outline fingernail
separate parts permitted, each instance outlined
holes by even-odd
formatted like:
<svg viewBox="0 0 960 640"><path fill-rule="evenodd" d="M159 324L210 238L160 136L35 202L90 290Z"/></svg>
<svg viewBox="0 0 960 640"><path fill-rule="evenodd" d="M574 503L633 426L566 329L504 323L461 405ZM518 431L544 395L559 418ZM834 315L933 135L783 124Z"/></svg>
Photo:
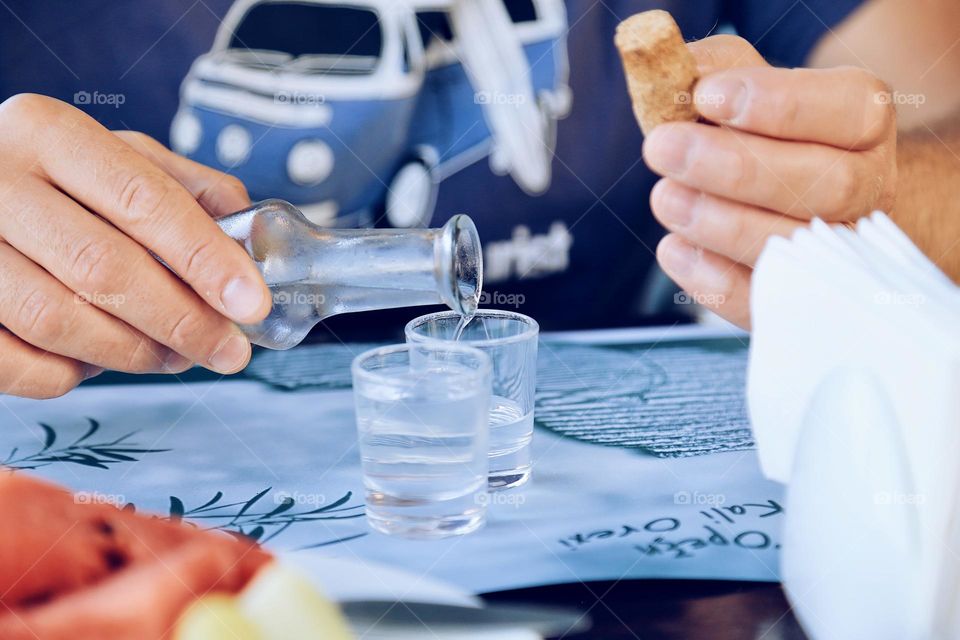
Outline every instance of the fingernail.
<svg viewBox="0 0 960 640"><path fill-rule="evenodd" d="M684 277L691 274L700 258L699 250L687 243L678 239L668 240L660 245L659 257L661 265L668 275L679 277Z"/></svg>
<svg viewBox="0 0 960 640"><path fill-rule="evenodd" d="M665 225L672 229L688 227L693 220L695 203L699 197L699 193L676 183L666 180L662 180L655 186L652 197L657 215Z"/></svg>
<svg viewBox="0 0 960 640"><path fill-rule="evenodd" d="M193 364L191 360L174 351L170 351L166 356L161 366L163 372L168 373L180 373L187 369Z"/></svg>
<svg viewBox="0 0 960 640"><path fill-rule="evenodd" d="M223 290L221 297L221 302L226 313L230 318L239 321L249 320L261 307L263 300L262 286L246 277L241 276L230 280Z"/></svg>
<svg viewBox="0 0 960 640"><path fill-rule="evenodd" d="M218 347L210 357L208 363L213 370L219 373L227 374L239 371L245 364L250 354L250 347L246 338L238 334L234 334L225 339Z"/></svg>
<svg viewBox="0 0 960 640"><path fill-rule="evenodd" d="M718 74L707 77L700 81L695 90L695 96L696 104L701 107L700 111L708 115L712 119L726 121L735 120L741 113L747 100L747 87L742 80Z"/></svg>
<svg viewBox="0 0 960 640"><path fill-rule="evenodd" d="M644 143L644 157L651 168L661 174L666 175L679 175L685 172L687 164L687 155L692 139L687 133L672 125L662 125L652 131Z"/></svg>
<svg viewBox="0 0 960 640"><path fill-rule="evenodd" d="M97 365L86 364L84 367L84 373L83 371L84 381L95 377L99 375L105 371L104 367L95 366Z"/></svg>

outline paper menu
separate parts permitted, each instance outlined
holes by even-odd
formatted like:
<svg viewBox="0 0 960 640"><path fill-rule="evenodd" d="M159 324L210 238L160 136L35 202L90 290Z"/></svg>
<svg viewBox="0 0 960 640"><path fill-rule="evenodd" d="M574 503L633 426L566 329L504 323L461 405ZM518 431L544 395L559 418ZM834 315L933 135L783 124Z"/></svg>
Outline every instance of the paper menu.
<svg viewBox="0 0 960 640"><path fill-rule="evenodd" d="M957 637L949 619L958 591L960 532L954 522L960 454L960 292L883 213L876 213L851 229L815 222L789 239L771 239L757 263L752 285L753 332L748 373L748 405L762 469L768 477L788 484L786 532L782 564L783 578L805 625L814 637L847 637L873 623L872 637ZM813 554L807 540L863 534L856 547ZM820 518L809 517L820 504Z"/></svg>

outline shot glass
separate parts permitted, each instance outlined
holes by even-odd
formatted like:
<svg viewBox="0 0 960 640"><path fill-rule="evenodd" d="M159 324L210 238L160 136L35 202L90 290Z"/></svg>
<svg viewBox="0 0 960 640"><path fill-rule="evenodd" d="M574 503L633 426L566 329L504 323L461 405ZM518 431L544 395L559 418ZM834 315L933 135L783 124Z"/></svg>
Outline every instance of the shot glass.
<svg viewBox="0 0 960 640"><path fill-rule="evenodd" d="M413 344L375 348L356 357L351 365L361 460L366 497L366 516L371 527L379 532L411 538L430 539L466 534L481 527L486 519L488 459L488 419L491 391L491 362L486 353L468 346L451 344Z"/></svg>
<svg viewBox="0 0 960 640"><path fill-rule="evenodd" d="M439 312L417 318L406 324L405 333L408 344L461 344L477 348L490 356L493 368L493 393L489 412L490 440L489 450L490 466L488 485L491 490L500 490L519 486L528 481L532 469L531 446L534 424L534 406L539 326L533 319L518 313L495 310L479 310L465 327L461 327L461 316L455 312Z"/></svg>

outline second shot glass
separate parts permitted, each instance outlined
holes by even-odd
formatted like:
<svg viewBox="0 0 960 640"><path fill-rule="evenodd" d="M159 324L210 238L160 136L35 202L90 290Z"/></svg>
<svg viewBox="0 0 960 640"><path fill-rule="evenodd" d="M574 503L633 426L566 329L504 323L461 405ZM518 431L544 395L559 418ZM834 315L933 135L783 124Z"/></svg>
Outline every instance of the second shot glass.
<svg viewBox="0 0 960 640"><path fill-rule="evenodd" d="M406 341L411 344L421 344L430 342L455 343L476 348L489 355L493 366L492 395L489 418L489 457L490 467L488 485L491 490L500 490L519 486L528 481L532 470L531 445L534 426L534 407L539 327L535 320L519 313L496 310L479 310L458 337L461 316L455 312L440 312L418 317L405 326Z"/></svg>

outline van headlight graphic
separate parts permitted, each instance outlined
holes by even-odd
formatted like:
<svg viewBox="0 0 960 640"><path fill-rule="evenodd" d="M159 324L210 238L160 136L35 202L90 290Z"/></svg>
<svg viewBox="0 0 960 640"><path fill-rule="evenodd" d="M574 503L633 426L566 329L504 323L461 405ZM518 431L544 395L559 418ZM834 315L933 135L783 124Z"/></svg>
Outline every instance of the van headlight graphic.
<svg viewBox="0 0 960 640"><path fill-rule="evenodd" d="M226 166L234 166L243 163L249 156L252 144L251 135L247 129L237 124L232 124L223 128L217 138L216 145L216 151L219 161Z"/></svg>
<svg viewBox="0 0 960 640"><path fill-rule="evenodd" d="M297 143L291 150L287 159L287 172L290 179L295 183L302 186L312 186L321 182L329 176L334 166L334 154L328 145L318 140L305 140Z"/></svg>
<svg viewBox="0 0 960 640"><path fill-rule="evenodd" d="M171 127L171 141L174 149L179 153L186 155L195 152L199 146L202 139L202 126L198 117L189 111L185 110L180 110L176 115Z"/></svg>

